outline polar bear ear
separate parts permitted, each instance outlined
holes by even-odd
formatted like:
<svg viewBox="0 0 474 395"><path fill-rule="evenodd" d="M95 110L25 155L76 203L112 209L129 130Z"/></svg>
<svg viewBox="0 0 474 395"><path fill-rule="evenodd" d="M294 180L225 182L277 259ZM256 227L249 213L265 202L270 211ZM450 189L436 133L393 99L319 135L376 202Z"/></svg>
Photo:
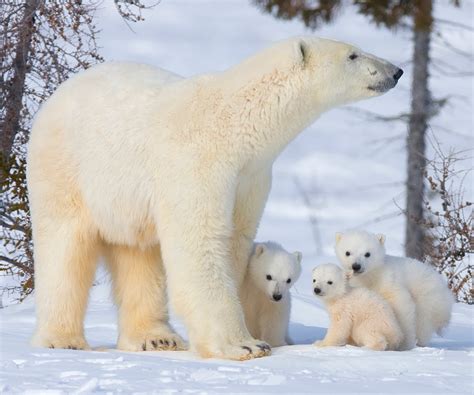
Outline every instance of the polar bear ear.
<svg viewBox="0 0 474 395"><path fill-rule="evenodd" d="M378 240L380 243L381 244L383 245L385 242L385 240L386 238L384 234L377 234L376 236Z"/></svg>
<svg viewBox="0 0 474 395"><path fill-rule="evenodd" d="M266 250L266 246L263 244L257 244L255 247L255 255L257 258L261 256L265 251Z"/></svg>
<svg viewBox="0 0 474 395"><path fill-rule="evenodd" d="M300 264L302 259L302 253L298 251L294 252L293 254L296 258L298 264Z"/></svg>
<svg viewBox="0 0 474 395"><path fill-rule="evenodd" d="M309 47L307 43L303 40L299 40L299 41L297 44L297 51L298 49L300 59L303 66L308 62L309 56Z"/></svg>
<svg viewBox="0 0 474 395"><path fill-rule="evenodd" d="M338 232L336 232L335 236L336 244L338 244L342 238L343 234L344 233Z"/></svg>

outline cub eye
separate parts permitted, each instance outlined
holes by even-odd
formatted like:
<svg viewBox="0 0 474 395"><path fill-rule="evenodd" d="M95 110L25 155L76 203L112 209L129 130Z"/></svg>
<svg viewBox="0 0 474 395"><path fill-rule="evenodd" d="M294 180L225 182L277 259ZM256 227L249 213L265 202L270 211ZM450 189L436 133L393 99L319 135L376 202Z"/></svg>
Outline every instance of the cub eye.
<svg viewBox="0 0 474 395"><path fill-rule="evenodd" d="M271 279L272 281L272 276L271 275L267 275L266 278L266 279L270 281Z"/></svg>
<svg viewBox="0 0 474 395"><path fill-rule="evenodd" d="M345 255L348 256L350 256L350 252L348 251L346 251Z"/></svg>
<svg viewBox="0 0 474 395"><path fill-rule="evenodd" d="M286 283L289 283L287 284L291 283L291 279L289 279L291 278L287 279Z"/></svg>
<svg viewBox="0 0 474 395"><path fill-rule="evenodd" d="M332 281L328 281L327 284L331 285L334 283Z"/></svg>
<svg viewBox="0 0 474 395"><path fill-rule="evenodd" d="M313 283L317 282L315 281L317 280L313 279Z"/></svg>
<svg viewBox="0 0 474 395"><path fill-rule="evenodd" d="M349 57L350 60L354 60L354 59L358 58L358 55L354 53L352 53Z"/></svg>
<svg viewBox="0 0 474 395"><path fill-rule="evenodd" d="M365 255L366 258L370 257L371 253L370 255L370 252L367 252Z"/></svg>

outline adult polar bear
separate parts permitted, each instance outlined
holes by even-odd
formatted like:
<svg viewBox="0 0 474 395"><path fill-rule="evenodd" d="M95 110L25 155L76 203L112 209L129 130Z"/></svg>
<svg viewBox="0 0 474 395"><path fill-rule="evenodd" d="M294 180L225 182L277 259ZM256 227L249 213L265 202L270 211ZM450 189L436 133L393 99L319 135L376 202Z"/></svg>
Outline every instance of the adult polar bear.
<svg viewBox="0 0 474 395"><path fill-rule="evenodd" d="M238 296L238 289L244 276L253 241L270 188L272 163L287 144L322 112L334 106L379 95L394 87L402 72L399 68L344 43L309 37L298 37L279 43L226 71L185 79L157 68L136 64L113 63L100 65L78 75L64 83L45 104L35 120L29 145L28 178L35 249L37 326L32 342L35 346L87 349L83 331L85 308L99 253L106 256L112 275L116 301L119 307L119 348L127 350L175 349L183 344L168 324L165 282L168 286L172 304L185 321L191 344L201 355L237 359L246 359L267 355L271 350L266 343L252 338L247 330Z"/></svg>

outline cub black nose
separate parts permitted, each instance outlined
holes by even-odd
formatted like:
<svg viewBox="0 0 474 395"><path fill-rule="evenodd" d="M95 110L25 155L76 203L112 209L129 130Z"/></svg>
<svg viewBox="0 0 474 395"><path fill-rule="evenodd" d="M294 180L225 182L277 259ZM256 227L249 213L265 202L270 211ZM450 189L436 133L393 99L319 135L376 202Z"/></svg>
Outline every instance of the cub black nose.
<svg viewBox="0 0 474 395"><path fill-rule="evenodd" d="M361 269L361 265L357 263L355 263L352 265L352 269L356 272L357 272Z"/></svg>
<svg viewBox="0 0 474 395"><path fill-rule="evenodd" d="M274 294L273 297L274 300L277 301L281 300L282 299L282 295L280 294Z"/></svg>
<svg viewBox="0 0 474 395"><path fill-rule="evenodd" d="M315 295L316 294L320 294L321 293L321 289L317 288L314 288Z"/></svg>
<svg viewBox="0 0 474 395"><path fill-rule="evenodd" d="M398 81L403 74L404 73L402 69L398 69L398 70L393 76L393 78L396 80L394 81Z"/></svg>

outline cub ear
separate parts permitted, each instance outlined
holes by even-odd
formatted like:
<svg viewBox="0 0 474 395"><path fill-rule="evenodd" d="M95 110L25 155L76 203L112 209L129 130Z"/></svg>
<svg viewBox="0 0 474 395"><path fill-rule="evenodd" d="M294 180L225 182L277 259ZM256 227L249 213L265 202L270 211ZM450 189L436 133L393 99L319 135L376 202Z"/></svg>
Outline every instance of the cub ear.
<svg viewBox="0 0 474 395"><path fill-rule="evenodd" d="M298 264L300 264L302 259L302 253L298 251L297 251L292 254L296 257Z"/></svg>
<svg viewBox="0 0 474 395"><path fill-rule="evenodd" d="M385 238L386 238L384 234L377 234L376 236L378 240L380 243L381 244L383 245L385 242Z"/></svg>
<svg viewBox="0 0 474 395"><path fill-rule="evenodd" d="M266 246L263 244L257 244L255 247L255 253L254 253L257 258L261 256L265 251L266 250Z"/></svg>
<svg viewBox="0 0 474 395"><path fill-rule="evenodd" d="M343 234L344 233L338 232L336 232L335 236L336 244L338 244L342 238Z"/></svg>

